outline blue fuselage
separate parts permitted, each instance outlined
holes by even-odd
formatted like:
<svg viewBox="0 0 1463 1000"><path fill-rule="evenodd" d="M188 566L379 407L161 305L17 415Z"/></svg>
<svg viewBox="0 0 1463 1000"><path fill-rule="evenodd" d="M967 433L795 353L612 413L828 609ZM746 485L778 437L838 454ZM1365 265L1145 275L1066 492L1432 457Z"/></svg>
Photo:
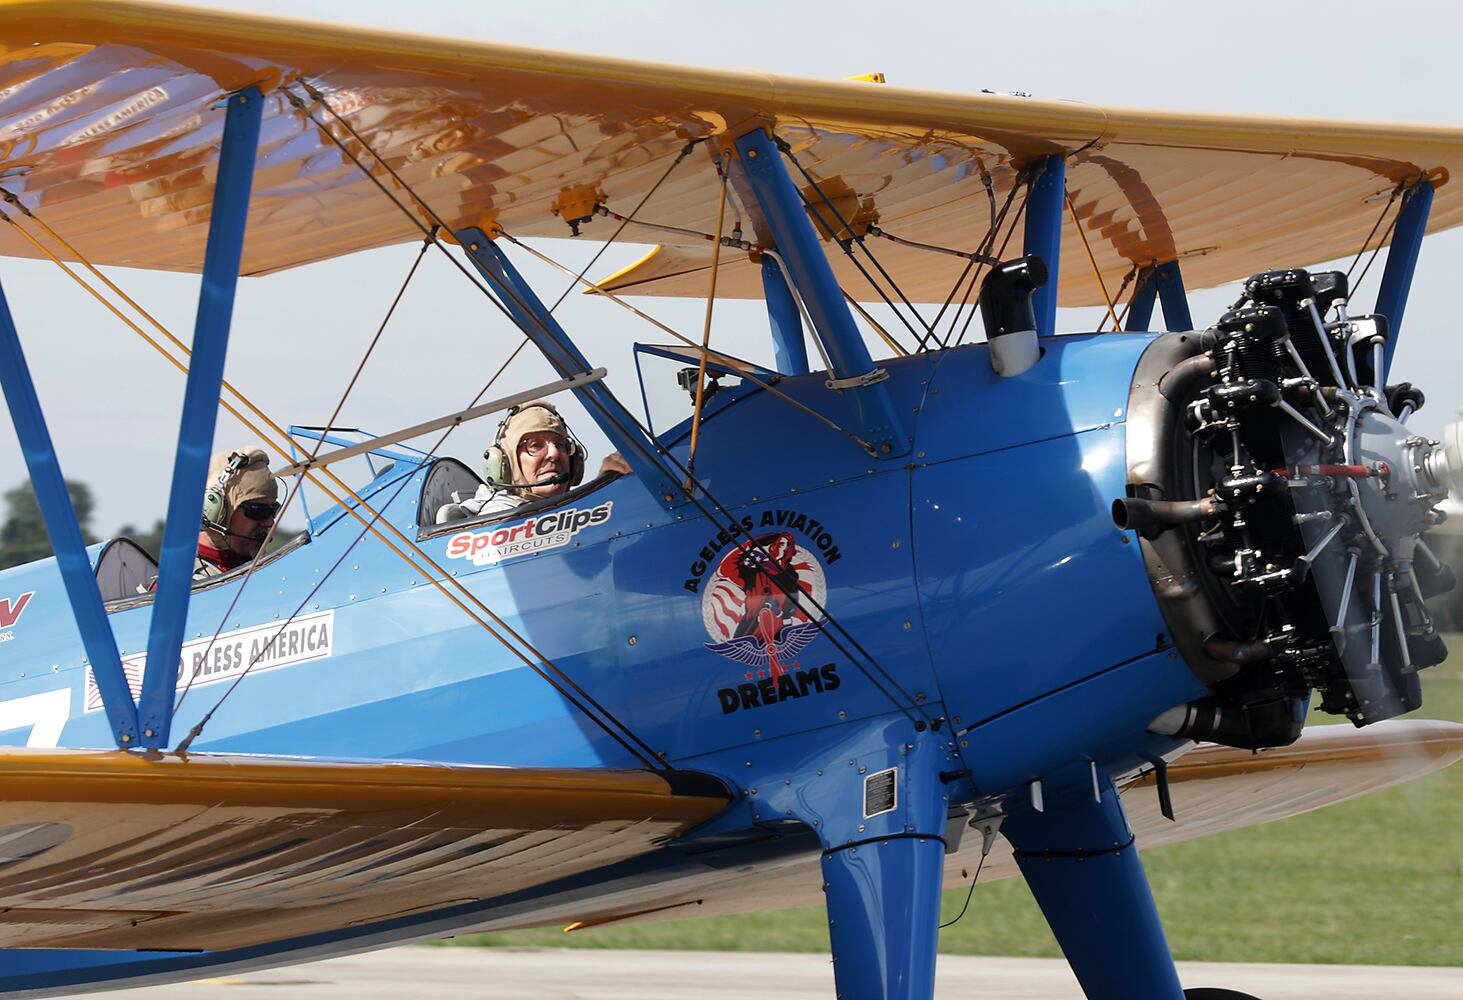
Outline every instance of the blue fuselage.
<svg viewBox="0 0 1463 1000"><path fill-rule="evenodd" d="M174 742L228 694L193 748L262 753L569 766L635 766L634 759L523 662L547 659L666 759L747 782L738 748L889 715L941 719L959 736L975 793L994 794L1081 755L1116 768L1153 748L1143 725L1160 711L1204 692L1170 647L1136 544L1113 526L1108 506L1125 488L1124 416L1133 372L1150 334L1053 337L1035 369L1015 379L995 376L982 345L889 362L891 394L916 439L901 460L873 460L845 436L752 385L720 394L702 428L696 468L712 499L669 512L632 478L610 481L550 510L445 528L420 528L425 467L396 465L361 494L526 641L519 658L339 508L313 520L311 540L266 563L249 579L203 588L192 596L180 686L193 677L173 727ZM112 746L56 572L49 561L0 574L4 598L35 592L1 653L0 703L62 689L71 693L61 746ZM146 603L110 615L125 661L137 674L152 609ZM844 400L813 375L783 380L777 387L837 423L847 416ZM758 566L737 555L748 537L775 551ZM774 585L777 572L809 596L800 606ZM10 743L39 742L28 725L3 734ZM684 427L665 436L684 456Z"/></svg>

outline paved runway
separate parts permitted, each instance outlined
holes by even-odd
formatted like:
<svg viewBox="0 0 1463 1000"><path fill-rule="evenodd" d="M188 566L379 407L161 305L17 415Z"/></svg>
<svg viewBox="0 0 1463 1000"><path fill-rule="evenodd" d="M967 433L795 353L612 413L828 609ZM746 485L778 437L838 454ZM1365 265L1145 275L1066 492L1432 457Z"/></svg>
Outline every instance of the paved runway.
<svg viewBox="0 0 1463 1000"><path fill-rule="evenodd" d="M266 972L109 994L117 1000L290 1000L341 998L353 1000L729 1000L742 997L831 1000L834 980L826 956L791 954L408 947ZM1248 965L1180 963L1180 974L1186 986L1220 986L1252 993L1263 1000L1353 1000L1379 998L1402 1000L1459 1000L1463 995L1463 969L1354 966ZM1081 994L1065 963L1058 960L941 956L936 995L963 1000L1081 1000Z"/></svg>

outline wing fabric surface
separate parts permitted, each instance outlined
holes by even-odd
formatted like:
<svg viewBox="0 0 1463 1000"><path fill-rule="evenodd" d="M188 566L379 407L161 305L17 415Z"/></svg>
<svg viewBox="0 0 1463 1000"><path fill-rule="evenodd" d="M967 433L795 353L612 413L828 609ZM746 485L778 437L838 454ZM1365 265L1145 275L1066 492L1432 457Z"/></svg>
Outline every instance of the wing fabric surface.
<svg viewBox="0 0 1463 1000"><path fill-rule="evenodd" d="M15 948L226 949L486 901L468 921L481 929L634 919L648 920L757 911L818 903L822 897L816 840L804 856L769 856L770 877L748 880L743 872L756 852L672 865L664 878L612 883L597 894L576 890L558 898L547 883L642 854L721 809L728 799L705 781L678 789L645 772L525 770L414 764L365 764L206 755L152 759L124 752L7 749L0 761L0 943ZM1463 724L1401 720L1358 730L1345 726L1313 727L1291 748L1259 753L1203 745L1169 766L1177 823L1162 818L1149 775L1128 780L1122 798L1142 849L1284 818L1411 780L1463 758ZM945 865L951 887L979 860L980 837L971 834ZM1008 846L999 838L981 873L982 882L1017 874ZM491 899L541 886L538 904L493 910Z"/></svg>
<svg viewBox="0 0 1463 1000"><path fill-rule="evenodd" d="M849 82L824 82L650 64L141 4L5 0L0 12L0 183L96 263L179 270L200 268L222 127L221 96L253 84L266 90L266 111L244 258L244 273L262 273L419 237L411 222L274 88L309 82L451 227L497 222L516 236L569 236L553 206L574 196L628 214L692 139L733 137L759 124L771 127L846 210L902 238L973 251L987 234L993 199L1004 200L1021 168L1050 152L1068 156L1068 190L1110 291L1134 265L1180 258L1190 287L1214 284L1264 268L1336 258L1357 251L1396 186L1427 174L1438 187L1430 229L1463 222L1463 195L1448 179L1463 163L1463 135L1450 129L1154 113L987 94L963 96ZM702 239L631 225L625 238L664 244L664 250L614 278L612 285L646 294L703 294L710 246ZM698 145L641 211L640 220L701 231L712 229L717 200L716 141ZM964 261L878 241L879 257L915 301L943 301ZM719 294L760 298L760 277L745 255L724 254ZM1061 302L1068 305L1100 303L1098 283L1085 265L1062 268ZM745 239L763 243L765 228L746 192L733 192ZM856 298L875 296L829 242L841 283ZM31 256L35 248L0 226L0 254ZM1084 261L1079 235L1069 221L1062 239L1067 261ZM591 239L609 234L613 222L602 218L585 224ZM313 114L343 135L323 107Z"/></svg>
<svg viewBox="0 0 1463 1000"><path fill-rule="evenodd" d="M716 781L682 773L670 781L650 772L497 768L432 764L354 763L205 754L145 756L121 751L46 751L6 748L0 759L0 947L168 950L217 950L275 941L503 895L643 854L724 808L728 800Z"/></svg>
<svg viewBox="0 0 1463 1000"><path fill-rule="evenodd" d="M1297 815L1401 784L1451 765L1463 757L1463 724L1431 721L1403 720L1383 722L1359 731L1348 725L1313 726L1291 747L1258 753L1213 745L1200 745L1170 764L1170 781L1177 822L1171 822L1161 814L1151 772L1129 779L1122 787L1123 803L1141 850L1245 828ZM542 911L538 916L591 924L619 920L671 920L693 915L699 917L822 904L822 874L816 851L800 860L785 860L758 879L745 879L736 866L724 865L689 884ZM967 830L957 850L945 859L945 888L966 887L980 860L981 835ZM1009 844L998 837L980 873L980 884L1019 875ZM484 929L505 929L525 922L488 921Z"/></svg>

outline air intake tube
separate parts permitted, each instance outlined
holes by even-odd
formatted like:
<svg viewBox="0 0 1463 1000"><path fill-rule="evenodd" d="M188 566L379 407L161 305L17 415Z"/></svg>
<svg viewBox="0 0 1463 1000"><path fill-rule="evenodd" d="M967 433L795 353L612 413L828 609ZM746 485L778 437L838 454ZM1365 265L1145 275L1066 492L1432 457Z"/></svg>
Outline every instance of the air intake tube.
<svg viewBox="0 0 1463 1000"><path fill-rule="evenodd" d="M1300 736L1308 708L1308 700L1272 691L1250 697L1241 703L1225 703L1214 697L1172 708L1155 718L1147 727L1149 732L1246 749L1256 750L1291 745Z"/></svg>
<svg viewBox="0 0 1463 1000"><path fill-rule="evenodd" d="M1048 281L1047 267L1040 257L1029 256L996 266L982 284L978 300L988 340L991 364L997 374L1007 377L1019 375L1030 369L1040 357L1034 312L1031 302L1031 295Z"/></svg>

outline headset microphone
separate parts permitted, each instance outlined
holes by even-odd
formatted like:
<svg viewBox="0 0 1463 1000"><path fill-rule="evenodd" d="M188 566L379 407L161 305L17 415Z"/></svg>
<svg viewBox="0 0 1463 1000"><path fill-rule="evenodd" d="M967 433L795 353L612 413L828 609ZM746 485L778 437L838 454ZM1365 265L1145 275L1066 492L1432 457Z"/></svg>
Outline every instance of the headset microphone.
<svg viewBox="0 0 1463 1000"><path fill-rule="evenodd" d="M251 462L251 455L236 451L229 455L227 464L214 483L207 488L204 495L201 522L203 528L215 531L226 535L233 534L222 522L229 480Z"/></svg>

